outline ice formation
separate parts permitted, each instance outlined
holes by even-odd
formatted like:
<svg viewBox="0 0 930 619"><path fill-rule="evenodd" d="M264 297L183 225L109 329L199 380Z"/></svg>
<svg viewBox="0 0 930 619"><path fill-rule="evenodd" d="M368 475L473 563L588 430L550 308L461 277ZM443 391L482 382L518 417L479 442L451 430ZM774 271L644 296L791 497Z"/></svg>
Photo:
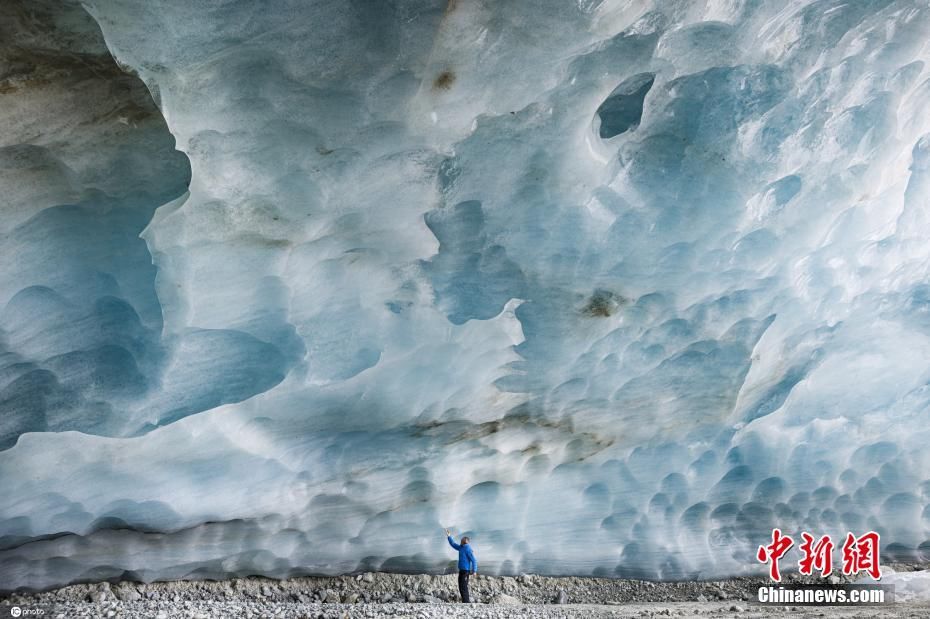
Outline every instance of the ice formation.
<svg viewBox="0 0 930 619"><path fill-rule="evenodd" d="M440 571L448 566L441 527L471 533L483 568L491 573L537 572L676 579L757 572L755 550L776 525L791 533L881 532L885 559L927 560L930 550L930 203L930 6L905 0L713 1L277 0L5 0L0 6L0 497L0 589L119 577L150 579L351 572L355 570Z"/></svg>
<svg viewBox="0 0 930 619"><path fill-rule="evenodd" d="M872 584L893 585L894 603L930 601L930 570L908 571L897 572L892 568L886 566L882 570L880 579L874 579L870 577L864 577L857 581L864 584Z"/></svg>

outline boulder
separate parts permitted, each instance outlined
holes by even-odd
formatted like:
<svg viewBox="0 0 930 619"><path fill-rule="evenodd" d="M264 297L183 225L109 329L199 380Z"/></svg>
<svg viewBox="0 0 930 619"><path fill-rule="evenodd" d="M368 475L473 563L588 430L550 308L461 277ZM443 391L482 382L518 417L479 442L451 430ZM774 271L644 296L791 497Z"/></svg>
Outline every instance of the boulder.
<svg viewBox="0 0 930 619"><path fill-rule="evenodd" d="M522 604L521 600L520 600L513 596L503 593L497 595L492 598L492 603L509 605Z"/></svg>

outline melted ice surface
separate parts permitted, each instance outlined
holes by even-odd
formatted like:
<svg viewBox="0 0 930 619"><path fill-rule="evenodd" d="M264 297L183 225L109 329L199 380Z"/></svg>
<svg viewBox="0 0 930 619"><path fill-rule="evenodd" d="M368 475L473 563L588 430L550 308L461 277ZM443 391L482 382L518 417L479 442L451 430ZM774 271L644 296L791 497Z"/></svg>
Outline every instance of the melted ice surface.
<svg viewBox="0 0 930 619"><path fill-rule="evenodd" d="M909 560L930 554L930 252L926 240L930 175L930 9L908 1L710 2L543 1L378 2L87 0L111 53L146 82L190 167L189 193L168 189L130 223L96 215L115 231L85 265L117 274L95 288L84 270L49 276L53 238L9 234L35 257L2 281L3 340L14 359L81 386L92 381L60 358L108 346L102 359L82 362L99 380L137 368L76 406L46 413L55 424L11 423L0 461L0 528L11 549L0 555L9 586L38 586L123 574L145 579L357 570L442 570L448 562L441 527L470 533L484 570L662 578L707 577L758 571L755 550L777 525L790 534L880 531L885 555ZM184 172L151 169L144 182L169 189ZM99 339L72 324L109 324L109 316L124 316ZM137 268L114 253L123 246L142 253ZM3 231L22 224L3 215Z"/></svg>

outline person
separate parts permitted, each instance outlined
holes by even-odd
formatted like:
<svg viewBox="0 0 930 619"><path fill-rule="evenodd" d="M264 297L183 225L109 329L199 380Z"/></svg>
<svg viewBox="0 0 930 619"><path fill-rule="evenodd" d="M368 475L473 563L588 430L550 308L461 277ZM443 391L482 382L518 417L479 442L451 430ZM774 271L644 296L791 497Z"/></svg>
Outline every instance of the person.
<svg viewBox="0 0 930 619"><path fill-rule="evenodd" d="M452 548L458 551L458 582L460 594L463 603L470 603L469 586L469 576L477 574L477 561L474 553L469 543L469 537L463 536L460 541L460 544L456 544L449 529L445 529L447 539Z"/></svg>

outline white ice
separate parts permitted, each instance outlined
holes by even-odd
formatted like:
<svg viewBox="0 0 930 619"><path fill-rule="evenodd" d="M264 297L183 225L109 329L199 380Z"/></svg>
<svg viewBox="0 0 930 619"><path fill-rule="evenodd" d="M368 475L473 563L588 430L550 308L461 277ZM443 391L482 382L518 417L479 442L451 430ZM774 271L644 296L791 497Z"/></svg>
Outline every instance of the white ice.
<svg viewBox="0 0 930 619"><path fill-rule="evenodd" d="M904 0L873 1L428 1L86 0L109 51L147 85L167 124L121 137L134 158L68 174L35 154L40 182L15 194L18 207L0 211L0 356L3 447L0 457L0 570L9 589L123 575L142 579L446 568L443 526L471 534L484 571L674 578L758 573L755 551L777 525L793 535L880 531L886 560L926 561L930 553L930 113L930 6ZM87 122L86 157L102 157L112 117ZM115 205L79 218L53 209L80 199ZM1 158L4 188L27 174ZM149 189L141 198L119 185L120 174ZM171 135L191 165L174 167ZM24 130L13 145L37 141Z"/></svg>

